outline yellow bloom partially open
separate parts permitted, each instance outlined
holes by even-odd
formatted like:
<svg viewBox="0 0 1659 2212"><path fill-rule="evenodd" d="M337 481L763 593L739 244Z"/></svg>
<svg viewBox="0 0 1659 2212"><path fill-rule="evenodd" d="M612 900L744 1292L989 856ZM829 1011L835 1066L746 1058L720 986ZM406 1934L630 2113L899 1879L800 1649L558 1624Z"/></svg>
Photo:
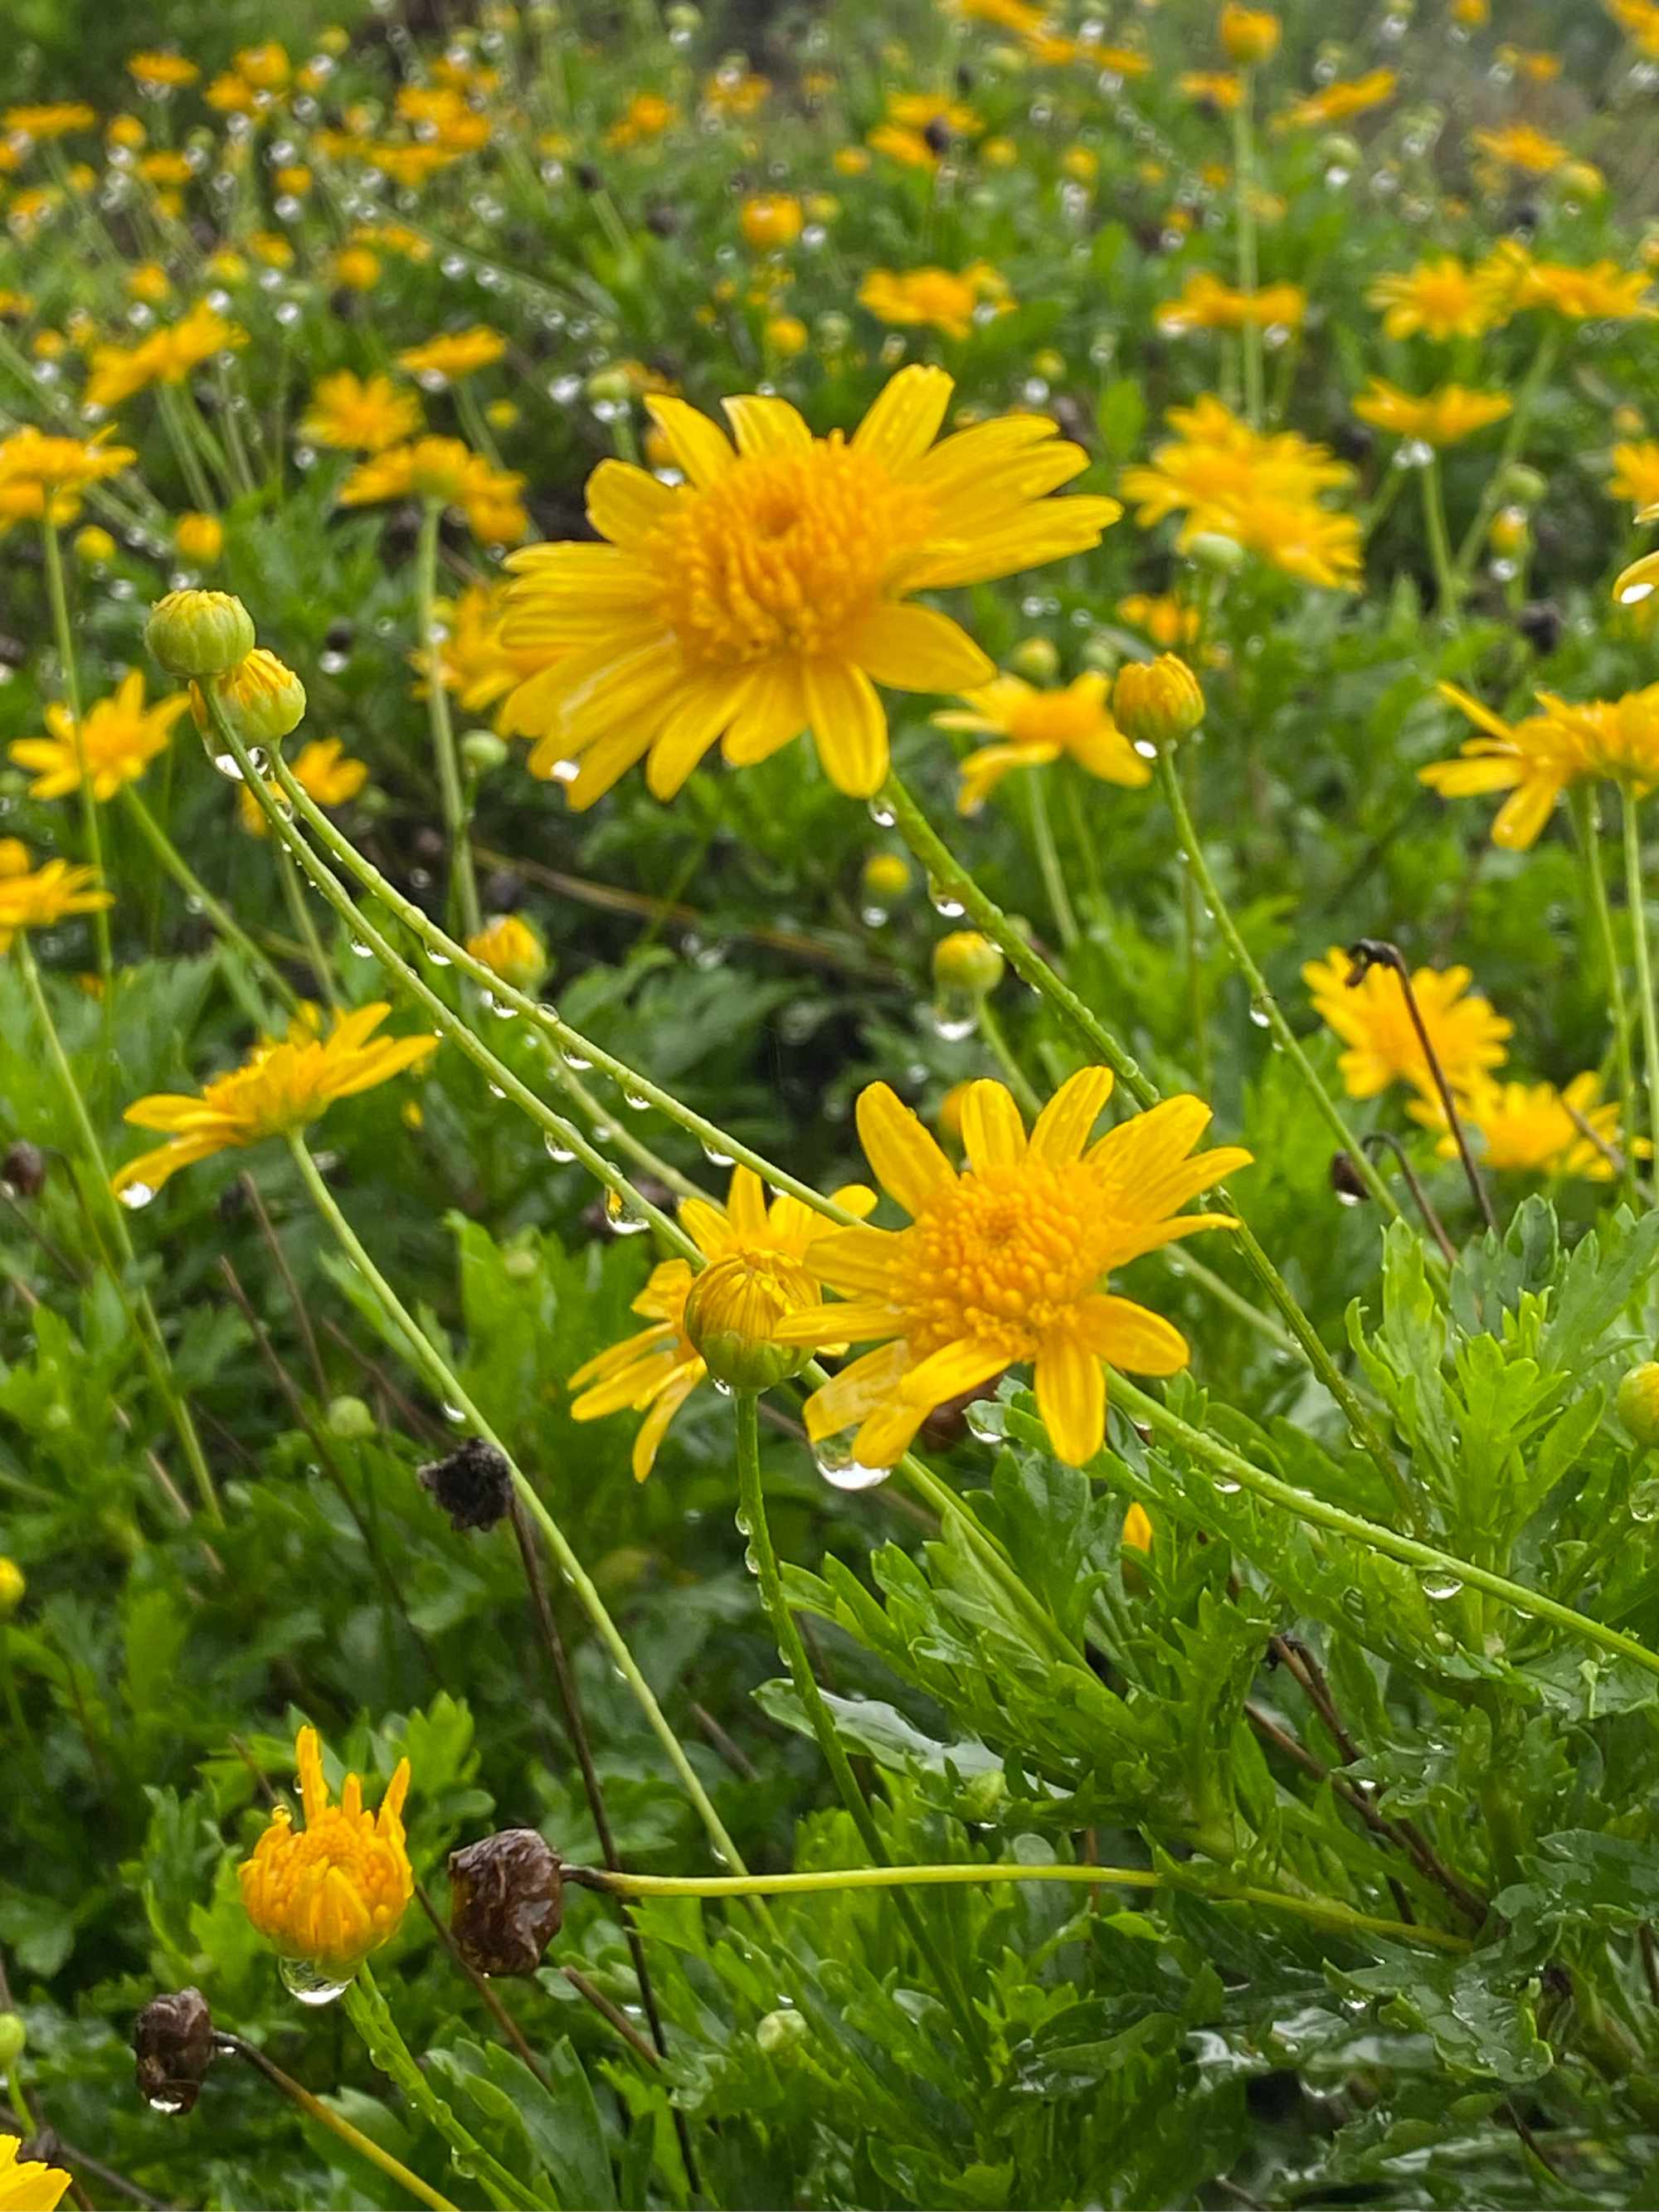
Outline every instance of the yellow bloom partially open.
<svg viewBox="0 0 1659 2212"><path fill-rule="evenodd" d="M749 395L724 402L736 442L683 400L655 395L645 402L685 483L672 489L641 468L606 459L588 480L587 514L605 544L539 544L510 557L517 574L503 635L507 648L552 648L569 655L517 689L507 705L507 727L537 738L529 766L547 777L566 759L580 763L568 796L586 807L645 755L652 792L672 797L717 739L733 766L761 762L810 726L830 779L849 796L873 795L888 772L887 718L875 687L953 693L990 681L995 669L963 629L910 595L1000 577L1089 549L1122 510L1103 497L1048 498L1087 465L1047 416L1017 414L936 441L954 386L940 369L912 365L893 377L854 434L817 438L787 401Z"/></svg>
<svg viewBox="0 0 1659 2212"><path fill-rule="evenodd" d="M636 1480L646 1480L672 1419L708 1372L703 1356L685 1332L685 1305L697 1276L687 1261L676 1258L659 1264L631 1310L653 1324L590 1359L570 1376L572 1418L585 1422L623 1409L646 1413L633 1446L632 1468ZM774 1309L817 1304L821 1295L805 1255L823 1226L822 1217L786 1193L767 1205L763 1186L752 1170L740 1165L733 1170L726 1210L703 1199L685 1201L679 1221L711 1267L737 1262L766 1282ZM835 1203L860 1216L874 1208L875 1194L862 1186L851 1185L834 1193Z"/></svg>
<svg viewBox="0 0 1659 2212"><path fill-rule="evenodd" d="M380 1001L338 1017L326 1039L317 1036L313 1018L296 1018L286 1042L261 1043L242 1066L210 1082L199 1096L161 1094L143 1097L127 1109L124 1119L137 1127L170 1132L169 1142L124 1165L111 1180L117 1194L142 1187L153 1194L179 1169L228 1149L243 1148L296 1131L319 1117L331 1103L372 1089L422 1060L438 1046L436 1036L374 1038L373 1034L392 1009ZM0 918L9 885L0 882Z"/></svg>
<svg viewBox="0 0 1659 2212"><path fill-rule="evenodd" d="M965 708L944 711L933 718L937 726L1000 738L973 753L963 763L958 811L965 815L978 811L990 790L1015 768L1044 766L1067 753L1092 775L1131 788L1148 783L1152 772L1115 724L1107 703L1108 679L1097 672L1087 672L1060 690L1041 690L1013 674L1000 674L992 683L964 694Z"/></svg>
<svg viewBox="0 0 1659 2212"><path fill-rule="evenodd" d="M107 802L125 783L139 779L152 759L167 747L173 725L190 707L188 693L177 693L145 709L143 672L134 668L112 696L95 702L84 716L77 750L74 717L66 705L50 702L44 709L50 737L20 740L10 747L10 757L18 765L34 773L30 796L42 800L65 795L80 789L82 762L95 799Z"/></svg>
<svg viewBox="0 0 1659 2212"><path fill-rule="evenodd" d="M1145 1253L1206 1228L1232 1226L1231 1215L1180 1212L1190 1200L1251 1160L1239 1147L1192 1153L1212 1112L1196 1097L1179 1096L1121 1123L1091 1145L1092 1127L1113 1087L1111 1071L1092 1066L1069 1078L1043 1109L1029 1137L1010 1091L994 1080L971 1083L963 1097L961 1124L968 1165L960 1176L921 1121L884 1083L866 1087L857 1103L859 1133L880 1182L913 1218L898 1232L860 1226L831 1231L811 1244L807 1264L849 1302L799 1313L778 1324L781 1339L824 1346L830 1338L879 1342L808 1400L805 1419L815 1441L857 1425L852 1455L872 1468L896 1462L931 1411L1019 1364L1035 1364L1037 1401L1057 1455L1084 1466L1103 1443L1106 1393L1103 1361L1142 1375L1170 1375L1188 1361L1188 1342L1168 1321L1102 1287L1109 1273Z"/></svg>
<svg viewBox="0 0 1659 2212"><path fill-rule="evenodd" d="M21 2140L13 2135L0 2135L0 2212L53 2212L70 2184L71 2176L66 2171L32 2160L20 2160Z"/></svg>
<svg viewBox="0 0 1659 2212"><path fill-rule="evenodd" d="M1353 411L1360 419L1407 439L1417 440L1437 449L1461 441L1510 414L1513 402L1502 392L1484 392L1449 383L1421 398L1412 395L1374 375L1366 392L1354 402Z"/></svg>
<svg viewBox="0 0 1659 2212"><path fill-rule="evenodd" d="M250 1858L237 1869L241 1897L250 1919L283 1958L311 1962L324 1974L343 1981L394 1933L413 1894L413 1878L401 1815L411 1778L409 1759L401 1759L374 1816L363 1809L360 1777L347 1775L338 1807L331 1803L317 1732L307 1726L298 1734L296 1749L305 1827L296 1833L287 1808L280 1805Z"/></svg>

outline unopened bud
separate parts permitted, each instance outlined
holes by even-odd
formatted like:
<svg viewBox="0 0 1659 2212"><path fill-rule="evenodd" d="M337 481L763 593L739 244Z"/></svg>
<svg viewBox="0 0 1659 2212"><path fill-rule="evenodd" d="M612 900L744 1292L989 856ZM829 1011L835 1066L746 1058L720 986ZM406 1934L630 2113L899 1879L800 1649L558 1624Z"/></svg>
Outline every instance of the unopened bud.
<svg viewBox="0 0 1659 2212"><path fill-rule="evenodd" d="M510 757L510 750L505 740L493 731L475 728L465 732L459 741L459 750L469 768L477 775L490 773L502 766Z"/></svg>
<svg viewBox="0 0 1659 2212"><path fill-rule="evenodd" d="M501 980L522 992L535 992L545 978L550 964L547 951L537 933L518 915L503 915L494 917L481 931L465 939L465 950Z"/></svg>
<svg viewBox="0 0 1659 2212"><path fill-rule="evenodd" d="M275 743L291 732L304 716L307 702L305 689L298 678L275 654L256 647L228 670L214 678L212 690L233 729L246 745ZM198 699L199 685L192 696L192 709L198 728L205 733L210 726L205 705Z"/></svg>
<svg viewBox="0 0 1659 2212"><path fill-rule="evenodd" d="M1548 481L1538 470L1524 463L1514 462L1506 465L1499 477L1498 489L1504 500L1528 507L1535 507L1544 500L1548 489Z"/></svg>
<svg viewBox="0 0 1659 2212"><path fill-rule="evenodd" d="M738 1249L714 1262L697 1277L686 1299L683 1325L686 1337L700 1353L713 1379L734 1389L761 1390L799 1373L810 1354L806 1347L776 1341L772 1333L780 1319L819 1302L816 1280L802 1266L773 1252Z"/></svg>
<svg viewBox="0 0 1659 2212"><path fill-rule="evenodd" d="M976 931L960 931L949 933L933 947L933 971L935 986L942 992L958 992L980 1000L995 991L1006 973L1006 957L995 945Z"/></svg>
<svg viewBox="0 0 1659 2212"><path fill-rule="evenodd" d="M27 2024L15 2011L0 2011L0 2072L9 2071L20 2057L27 2046Z"/></svg>
<svg viewBox="0 0 1659 2212"><path fill-rule="evenodd" d="M88 566L106 562L115 558L118 550L115 539L107 531L97 525L88 525L77 532L74 541L74 548L77 559Z"/></svg>
<svg viewBox="0 0 1659 2212"><path fill-rule="evenodd" d="M454 1532L493 1527L510 1511L513 1500L512 1469L498 1448L479 1437L471 1437L443 1460L419 1467L416 1477L447 1515Z"/></svg>
<svg viewBox="0 0 1659 2212"><path fill-rule="evenodd" d="M1059 652L1053 641L1045 635L1034 635L1019 641L1010 656L1012 666L1021 675L1036 683L1050 683L1058 672L1060 663Z"/></svg>
<svg viewBox="0 0 1659 2212"><path fill-rule="evenodd" d="M775 2057L806 2039L810 2033L809 2024L802 2014L792 2008L782 2008L763 2015L756 2026L756 2039L759 2049L764 2055Z"/></svg>
<svg viewBox="0 0 1659 2212"><path fill-rule="evenodd" d="M1659 1443L1659 1361L1649 1361L1627 1372L1620 1382L1616 1399L1618 1417L1635 1443L1645 1449Z"/></svg>
<svg viewBox="0 0 1659 2212"><path fill-rule="evenodd" d="M1218 532L1200 532L1186 541L1183 549L1188 560L1218 575L1234 576L1241 571L1247 557L1245 548L1234 538Z"/></svg>
<svg viewBox="0 0 1659 2212"><path fill-rule="evenodd" d="M203 2081L216 2054L210 2008L199 1990L189 1987L177 1993L158 1996L146 2005L135 2021L132 2041L137 2060L135 2075L139 2089L154 2109L173 2114L187 2114L196 2105Z"/></svg>
<svg viewBox="0 0 1659 2212"><path fill-rule="evenodd" d="M476 1971L487 1975L532 1976L562 1921L562 1875L560 1859L537 1830L520 1827L494 1834L452 1853L447 1864L452 1889L451 1930L461 1955Z"/></svg>
<svg viewBox="0 0 1659 2212"><path fill-rule="evenodd" d="M148 649L165 671L176 677L198 679L222 675L244 660L254 649L256 634L252 618L240 599L223 592L186 590L169 593L154 605L143 636Z"/></svg>
<svg viewBox="0 0 1659 2212"><path fill-rule="evenodd" d="M361 1397L347 1395L336 1397L330 1401L325 1413L325 1425L332 1436L345 1441L364 1440L376 1434L377 1425L372 1410Z"/></svg>
<svg viewBox="0 0 1659 2212"><path fill-rule="evenodd" d="M1231 61L1241 66L1255 66L1271 58L1279 45L1282 30L1279 17L1272 13L1249 9L1238 4L1237 0L1228 0L1222 12L1219 28L1222 45Z"/></svg>
<svg viewBox="0 0 1659 2212"><path fill-rule="evenodd" d="M1164 653L1151 663L1126 662L1120 671L1114 689L1111 710L1119 726L1137 747L1171 745L1191 732L1203 720L1206 704L1199 681L1188 665L1176 655Z"/></svg>
<svg viewBox="0 0 1659 2212"><path fill-rule="evenodd" d="M861 888L866 901L879 906L887 906L905 895L912 884L912 872L907 862L897 854L878 852L866 857L861 872Z"/></svg>
<svg viewBox="0 0 1659 2212"><path fill-rule="evenodd" d="M210 514L193 512L181 516L174 531L174 545L182 559L204 566L217 560L224 544L224 530L219 520Z"/></svg>

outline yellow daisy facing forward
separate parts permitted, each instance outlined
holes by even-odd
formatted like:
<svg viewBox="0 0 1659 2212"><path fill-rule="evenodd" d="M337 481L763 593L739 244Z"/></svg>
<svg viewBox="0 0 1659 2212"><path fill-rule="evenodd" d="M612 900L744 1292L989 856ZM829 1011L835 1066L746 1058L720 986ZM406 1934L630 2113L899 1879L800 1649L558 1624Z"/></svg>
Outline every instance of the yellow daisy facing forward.
<svg viewBox="0 0 1659 2212"><path fill-rule="evenodd" d="M51 928L70 916L101 911L113 905L113 895L99 885L96 869L56 858L31 871L27 849L17 839L0 839L0 954L8 951L16 933L33 928Z"/></svg>
<svg viewBox="0 0 1659 2212"><path fill-rule="evenodd" d="M1048 498L1087 465L1048 416L1019 414L973 427L935 443L954 385L940 369L912 365L891 379L854 434L817 438L785 400L747 395L724 402L736 443L684 401L653 395L645 402L685 483L672 489L641 468L608 459L588 479L587 514L605 543L534 545L509 558L516 575L502 635L507 648L559 651L568 656L520 686L507 703L505 726L537 740L528 764L544 778L568 759L580 763L568 795L578 809L590 805L645 755L651 791L671 798L717 739L734 767L760 763L810 727L829 778L848 796L872 796L888 773L887 720L875 686L952 694L989 682L995 668L961 628L910 595L1000 577L1091 549L1122 510L1109 497Z"/></svg>
<svg viewBox="0 0 1659 2212"><path fill-rule="evenodd" d="M1013 674L1000 674L993 682L964 695L965 708L947 710L933 717L937 726L1000 738L973 753L963 763L958 811L965 815L979 811L990 790L1015 768L1043 766L1068 753L1088 772L1105 781L1134 788L1150 782L1152 770L1115 724L1107 704L1108 679L1097 672L1087 672L1063 689L1042 691Z"/></svg>
<svg viewBox="0 0 1659 2212"><path fill-rule="evenodd" d="M392 1010L387 1003L369 1004L338 1018L326 1039L318 1036L313 1018L301 1015L291 1026L287 1041L258 1045L244 1066L210 1082L199 1096L158 1094L138 1100L123 1117L136 1127L169 1132L169 1141L123 1166L111 1180L117 1195L143 1190L153 1194L179 1169L230 1148L243 1148L299 1130L320 1117L331 1103L371 1089L419 1062L438 1046L436 1036L374 1038L373 1033ZM9 885L0 884L0 921Z"/></svg>
<svg viewBox="0 0 1659 2212"><path fill-rule="evenodd" d="M867 1087L858 1101L859 1133L881 1184L913 1218L897 1232L861 1226L833 1231L812 1243L807 1264L849 1302L786 1317L775 1330L781 1340L822 1346L831 1337L878 1343L808 1400L805 1419L815 1441L857 1425L852 1455L867 1467L890 1466L902 1455L929 1412L1018 1364L1034 1364L1037 1401L1056 1454L1073 1465L1086 1465L1104 1441L1107 1363L1141 1375L1171 1375L1188 1363L1189 1346L1168 1321L1101 1287L1110 1273L1143 1254L1203 1229L1232 1227L1231 1216L1179 1212L1191 1200L1251 1160L1237 1146L1193 1153L1211 1112L1196 1097L1176 1097L1089 1141L1113 1085L1110 1071L1093 1066L1071 1077L1043 1109L1029 1137L1010 1091L995 1080L973 1082L961 1101L966 1169L960 1176L920 1121L884 1084Z"/></svg>
<svg viewBox="0 0 1659 2212"><path fill-rule="evenodd" d="M20 740L9 748L12 760L34 775L29 795L40 800L64 796L81 788L82 764L96 799L109 801L125 783L139 780L152 759L167 745L173 725L190 707L188 693L179 692L146 709L144 674L135 668L111 696L95 702L83 719L77 747L75 718L65 705L52 702L44 708L50 737Z"/></svg>
<svg viewBox="0 0 1659 2212"><path fill-rule="evenodd" d="M1400 975L1382 963L1369 966L1357 984L1349 984L1354 963L1346 951L1333 947L1324 961L1310 961L1302 971L1317 1012L1347 1047L1340 1063L1347 1095L1358 1100L1376 1096L1395 1080L1405 1080L1437 1107L1439 1092L1409 1011ZM1512 1034L1514 1024L1498 1015L1485 999L1469 993L1470 970L1457 966L1443 971L1421 967L1413 974L1412 985L1425 1030L1453 1094L1463 1099L1474 1094L1508 1055L1503 1041Z"/></svg>

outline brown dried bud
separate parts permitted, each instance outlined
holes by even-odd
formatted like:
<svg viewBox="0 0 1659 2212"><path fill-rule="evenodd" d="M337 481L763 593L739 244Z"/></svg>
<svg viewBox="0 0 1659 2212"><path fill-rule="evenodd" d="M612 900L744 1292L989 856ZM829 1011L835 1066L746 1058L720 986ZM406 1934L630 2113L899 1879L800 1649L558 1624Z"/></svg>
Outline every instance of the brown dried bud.
<svg viewBox="0 0 1659 2212"><path fill-rule="evenodd" d="M1330 1166L1330 1181L1332 1188L1338 1196L1350 1200L1362 1200L1370 1196L1368 1187L1351 1155L1346 1150L1340 1150L1332 1156Z"/></svg>
<svg viewBox="0 0 1659 2212"><path fill-rule="evenodd" d="M174 2114L189 2113L198 2100L200 2086L216 2053L210 2008L200 1991L190 1986L180 1992L157 1996L137 2014L132 2035L137 2087L155 2110Z"/></svg>
<svg viewBox="0 0 1659 2212"><path fill-rule="evenodd" d="M512 1472L508 1462L494 1445L479 1437L471 1437L445 1459L419 1467L416 1478L449 1516L453 1531L492 1528L510 1512L513 1498Z"/></svg>
<svg viewBox="0 0 1659 2212"><path fill-rule="evenodd" d="M17 1196L29 1198L38 1195L44 1185L46 1173L46 1156L40 1148L27 1140L19 1139L9 1147L0 1162L0 1179Z"/></svg>
<svg viewBox="0 0 1659 2212"><path fill-rule="evenodd" d="M559 1931L562 1919L562 1873L559 1857L537 1830L519 1828L495 1833L451 1854L448 1864L452 1887L451 1929L463 1958L477 1971L488 1975L532 1976L548 1944Z"/></svg>

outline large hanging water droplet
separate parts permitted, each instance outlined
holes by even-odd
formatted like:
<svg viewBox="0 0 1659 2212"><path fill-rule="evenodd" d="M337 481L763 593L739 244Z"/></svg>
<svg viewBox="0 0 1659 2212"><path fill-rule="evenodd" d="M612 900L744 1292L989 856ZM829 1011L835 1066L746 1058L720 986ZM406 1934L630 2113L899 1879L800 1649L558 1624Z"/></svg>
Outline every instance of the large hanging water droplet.
<svg viewBox="0 0 1659 2212"><path fill-rule="evenodd" d="M1447 1571L1431 1570L1422 1576L1422 1587L1425 1596L1435 1601L1445 1601L1455 1598L1462 1593L1463 1587L1462 1580Z"/></svg>
<svg viewBox="0 0 1659 2212"><path fill-rule="evenodd" d="M868 801L868 813L872 823L879 829L885 830L894 827L896 817L895 811L886 802L878 797Z"/></svg>
<svg viewBox="0 0 1659 2212"><path fill-rule="evenodd" d="M568 1164L574 1160L575 1153L558 1137L550 1132L544 1138L545 1148L551 1159L560 1164Z"/></svg>
<svg viewBox="0 0 1659 2212"><path fill-rule="evenodd" d="M139 1210L148 1206L156 1195L155 1188L140 1182L126 1184L118 1194L121 1204L131 1210Z"/></svg>
<svg viewBox="0 0 1659 2212"><path fill-rule="evenodd" d="M733 1155L719 1149L705 1140L702 1146L704 1155L710 1164L720 1168L731 1167L733 1164Z"/></svg>
<svg viewBox="0 0 1659 2212"><path fill-rule="evenodd" d="M964 915L965 908L963 902L930 878L928 888L930 900L937 913L944 919L956 919Z"/></svg>
<svg viewBox="0 0 1659 2212"><path fill-rule="evenodd" d="M857 1460L852 1449L852 1435L823 1438L813 1446L815 1463L821 1476L835 1488L853 1493L872 1488L887 1480L892 1471L890 1467L872 1467Z"/></svg>
<svg viewBox="0 0 1659 2212"><path fill-rule="evenodd" d="M1237 1480L1225 1477L1217 1476L1212 1479L1212 1486L1218 1494L1227 1496L1237 1494L1243 1486Z"/></svg>
<svg viewBox="0 0 1659 2212"><path fill-rule="evenodd" d="M580 1074L591 1069L592 1063L591 1059L568 1047L561 1048L562 1060L569 1070Z"/></svg>
<svg viewBox="0 0 1659 2212"><path fill-rule="evenodd" d="M283 1958L279 1960L279 1971L284 1984L301 2003L312 2007L321 2007L336 2002L349 1985L349 1978L342 1979L325 1971L315 1960Z"/></svg>
<svg viewBox="0 0 1659 2212"><path fill-rule="evenodd" d="M637 1234L649 1226L648 1220L635 1203L612 1188L605 1193L605 1208L607 1222L613 1234L622 1236Z"/></svg>

